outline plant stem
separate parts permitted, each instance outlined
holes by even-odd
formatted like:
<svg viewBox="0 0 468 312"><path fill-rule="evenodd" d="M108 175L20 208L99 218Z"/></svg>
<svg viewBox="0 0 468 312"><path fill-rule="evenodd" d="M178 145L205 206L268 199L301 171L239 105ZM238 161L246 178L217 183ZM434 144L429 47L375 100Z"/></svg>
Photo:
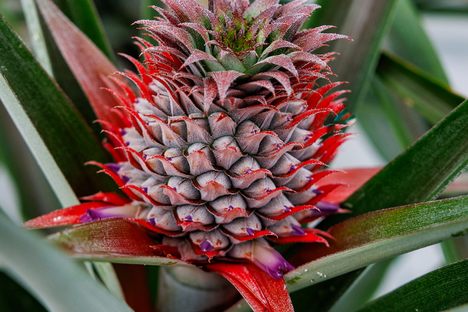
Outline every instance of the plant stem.
<svg viewBox="0 0 468 312"><path fill-rule="evenodd" d="M157 311L164 312L169 312L182 311L189 312L212 311L221 311L233 304L238 299L238 295L235 289L225 280L219 276L213 273L208 273L195 268L180 266L161 268L159 278Z"/></svg>

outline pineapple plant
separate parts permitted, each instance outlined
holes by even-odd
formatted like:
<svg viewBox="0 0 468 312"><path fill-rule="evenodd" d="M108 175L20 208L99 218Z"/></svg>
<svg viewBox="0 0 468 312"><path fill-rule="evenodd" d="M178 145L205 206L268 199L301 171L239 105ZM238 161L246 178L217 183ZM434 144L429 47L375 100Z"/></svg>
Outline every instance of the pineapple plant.
<svg viewBox="0 0 468 312"><path fill-rule="evenodd" d="M122 54L136 70L118 71L90 40L74 26L51 0L37 0L37 6L66 62L86 95L104 135L103 147L111 159L96 153L98 159L86 159L88 165L96 166L113 179L119 190L112 192L97 188L94 195L82 194L81 202L37 217L24 223L29 230L68 226L49 237L78 259L133 264L179 265L191 269L175 274L183 286L194 278L196 284L213 287L222 284L217 277L199 270L216 273L231 283L254 311L294 311L293 303L286 289L286 282L293 291L363 266L345 255L384 239L386 250L376 248L369 261L381 253L374 261L393 255L390 244L418 229L421 237L430 226L443 228L435 238L427 237L424 244L439 241L466 228L466 197L419 204L412 209L417 215L407 216L408 204L432 199L465 166L467 153L457 153L448 169L432 151L440 142L432 138L441 133L451 134L444 144L454 147L465 138L466 103L462 104L417 143L384 169L356 169L343 172L329 167L341 144L350 136L346 131L354 119L345 101L348 85L336 78L332 64L337 54L326 47L336 41L345 41L351 37L331 32L332 26L303 27L320 7L305 0L294 0L283 5L276 0L212 0L205 6L195 0L164 0L161 5L152 7L157 17L134 22L143 34L134 40L142 59ZM219 286L221 291L204 297L192 311L228 308L239 295L231 289ZM158 309L165 311L188 309L184 298L191 292L160 290ZM131 287L140 288L129 276L141 273L138 267L127 267L127 275L116 266L122 290L129 305L136 311L148 310L130 299ZM437 180L421 187L421 191L409 193L408 186L431 175L430 170L439 170ZM384 210L384 223L378 212L338 223L347 216L394 206L402 207ZM401 243L401 251L422 244L409 239ZM453 212L437 215L434 209L446 205ZM415 158L425 160L420 167L407 167ZM161 288L172 288L163 279L169 271L161 271ZM433 225L419 218L434 212ZM138 291L136 302L145 301L143 291ZM94 139L75 138L86 142L93 149ZM88 131L80 116L75 124ZM163 305L167 296L175 296L170 305ZM404 168L415 175L400 177ZM6 84L13 85L5 69ZM393 5L376 6L390 11ZM110 265L105 271L116 274ZM334 270L338 262L345 268ZM337 224L327 230L326 223ZM229 308L242 310L241 304ZM457 220L451 228L445 224ZM421 221L415 225L411 218Z"/></svg>
<svg viewBox="0 0 468 312"><path fill-rule="evenodd" d="M151 43L144 39L137 38L144 59L141 63L127 55L138 69L139 75L129 72L121 73L128 83L114 78L115 86L110 90L120 102L120 110L100 115L115 162L97 165L110 175L127 196L127 200L118 198L105 203L93 202L52 213L27 222L26 226L33 228L68 225L119 217L132 219L160 237L164 256L177 254L184 261L203 264L222 259L248 260L277 279L293 268L269 243L311 242L327 244L327 233L317 229L303 228L304 223L342 211L338 205L323 200L338 184L317 185L321 178L334 173L326 168L346 136L343 132L347 123L342 90L334 91L341 83L328 81L332 71L328 64L334 53L313 53L328 42L345 36L325 32L330 26L300 30L303 23L317 7L301 0L280 6L276 1L234 2L213 2L208 10L195 1L167 2L164 9L154 7L161 17L137 22L156 43ZM135 93L130 86L131 81L139 89ZM66 219L56 216L69 215Z"/></svg>

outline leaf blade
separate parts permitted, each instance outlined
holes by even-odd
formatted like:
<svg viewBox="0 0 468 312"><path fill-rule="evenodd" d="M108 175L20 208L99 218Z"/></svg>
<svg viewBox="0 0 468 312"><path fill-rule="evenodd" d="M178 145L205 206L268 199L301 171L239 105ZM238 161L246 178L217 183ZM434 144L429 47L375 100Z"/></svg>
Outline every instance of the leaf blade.
<svg viewBox="0 0 468 312"><path fill-rule="evenodd" d="M413 107L430 122L434 124L450 113L451 110L464 100L462 96L455 93L446 86L442 84L421 70L397 57L388 53L383 53L379 62L377 69L377 76L384 82L387 87L402 98L404 103Z"/></svg>
<svg viewBox="0 0 468 312"><path fill-rule="evenodd" d="M67 18L51 0L36 0L40 11L57 45L69 67L86 95L97 117L101 120L110 122L115 125L123 125L119 115L112 109L118 105L117 101L109 91L103 89L103 87L107 87L106 80L111 75L117 72L116 68L102 52Z"/></svg>
<svg viewBox="0 0 468 312"><path fill-rule="evenodd" d="M330 249L318 247L314 256L319 257L310 263L302 266L287 274L285 278L289 281L291 292L306 286L312 279L314 284L331 277L346 273L383 259L436 243L468 229L468 196L451 199L435 201L385 209L358 216L343 222L335 226L330 230L330 234L334 236L336 240ZM315 272L321 272L321 276Z"/></svg>
<svg viewBox="0 0 468 312"><path fill-rule="evenodd" d="M359 214L384 208L428 200L435 196L458 174L466 167L467 157L468 132L466 128L468 124L468 101L464 101L448 116L411 147L388 165L345 201L344 205L351 209L353 214ZM335 285L334 289L320 299L325 305L329 303L332 295L341 291L341 285L345 285L358 277L361 271L347 274L346 281L341 280L339 284ZM319 225L323 227L327 227L347 217L345 216L331 216ZM320 286L313 286L309 291L316 292Z"/></svg>
<svg viewBox="0 0 468 312"><path fill-rule="evenodd" d="M457 307L468 302L468 259L460 262L447 266L431 272L406 284L387 294L368 303L358 311L363 312L378 311L380 312L401 310L440 311Z"/></svg>
<svg viewBox="0 0 468 312"><path fill-rule="evenodd" d="M331 243L331 248L321 247L314 248L315 252L306 258L314 257L316 259L299 267L285 275L289 291L294 292L309 286L326 281L332 278L351 272L350 278L354 280L356 270L378 261L403 253L439 242L468 229L468 196L462 197L397 207L372 212L349 219L334 227L330 233L337 239ZM247 304L239 303L229 309L228 312L246 311ZM348 277L344 282L349 282Z"/></svg>
<svg viewBox="0 0 468 312"><path fill-rule="evenodd" d="M352 209L354 215L383 208L417 202L433 198L441 192L447 184L467 166L468 160L468 100L458 106L453 112L432 129L410 148L390 163L349 198L346 201L344 205Z"/></svg>
<svg viewBox="0 0 468 312"><path fill-rule="evenodd" d="M34 59L28 50L4 22L0 18L0 50L2 57L0 61L0 97L44 171L63 206L76 204L76 198L74 191L80 195L86 195L95 191L102 183L96 179L94 171L83 164L91 159L99 159L104 162L107 158L102 148L90 129L79 115L73 108L67 98ZM50 125L53 120L54 126Z"/></svg>
<svg viewBox="0 0 468 312"><path fill-rule="evenodd" d="M163 265L173 265L177 264L186 265L191 265L178 259L159 256L158 245L141 226L132 221L120 218L113 218L89 223L85 223L65 230L52 235L49 238L67 250L71 255L80 260L99 261L103 261L126 264Z"/></svg>
<svg viewBox="0 0 468 312"><path fill-rule="evenodd" d="M73 262L47 243L32 233L28 232L17 227L0 212L0 244L1 248L0 261L36 296L41 300L50 311L68 311L72 312L87 311L116 311L127 312L131 311L125 303L112 296L101 286L95 282ZM68 291L73 284L73 291Z"/></svg>
<svg viewBox="0 0 468 312"><path fill-rule="evenodd" d="M112 60L115 56L109 41L108 37L107 37L102 23L93 0L58 0L57 2L60 7L74 23L77 27L81 29L108 58Z"/></svg>
<svg viewBox="0 0 468 312"><path fill-rule="evenodd" d="M448 84L448 78L435 49L427 33L424 29L421 19L413 2L409 1L398 1L396 8L396 14L391 28L388 34L389 49L395 54L416 66L441 82Z"/></svg>

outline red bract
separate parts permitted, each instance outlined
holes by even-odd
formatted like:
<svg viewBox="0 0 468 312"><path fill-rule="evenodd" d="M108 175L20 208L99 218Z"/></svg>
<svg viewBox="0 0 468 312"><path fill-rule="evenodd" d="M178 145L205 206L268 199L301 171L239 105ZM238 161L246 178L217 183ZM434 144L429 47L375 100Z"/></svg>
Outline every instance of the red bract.
<svg viewBox="0 0 468 312"><path fill-rule="evenodd" d="M165 8L154 7L161 17L137 22L147 34L147 39L136 39L144 61L125 56L136 67L138 74L128 71L108 77L113 67L86 38L73 27L50 1L41 0L40 7L57 43L95 110L108 137L105 145L114 157L115 163L97 165L114 179L127 198L102 193L86 198L90 203L57 211L25 223L32 228L82 224L65 231L67 239L59 240L76 254L98 256L111 253L117 260L132 257L173 257L216 271L233 283L257 311L286 311L293 310L281 276L293 268L272 246L276 244L302 242L327 244L328 233L305 227L309 221L342 211L336 201L328 202L326 196L343 184L334 182L320 183L322 179L335 172L325 168L347 136L343 131L347 125L342 95L347 91L331 91L341 83L330 83L328 79L333 73L327 62L333 59L333 53L321 54L313 52L328 42L345 36L324 32L329 26L300 31L300 26L317 7L300 0L280 6L276 0L238 1L214 1L211 9L204 8L194 0L164 1ZM269 282L275 294L266 291ZM101 93L105 85L110 93Z"/></svg>

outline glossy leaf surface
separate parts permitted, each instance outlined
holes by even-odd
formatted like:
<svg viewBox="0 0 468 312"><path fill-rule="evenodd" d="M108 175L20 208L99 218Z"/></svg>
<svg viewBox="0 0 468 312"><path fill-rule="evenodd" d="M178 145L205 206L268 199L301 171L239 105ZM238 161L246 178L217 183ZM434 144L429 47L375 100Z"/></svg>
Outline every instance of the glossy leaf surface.
<svg viewBox="0 0 468 312"><path fill-rule="evenodd" d="M436 243L444 239L468 229L468 196L457 198L410 205L376 211L350 219L331 228L330 233L337 240L327 249L319 246L313 249L310 255L318 259L300 267L286 276L292 291L305 286L309 283L313 283L354 270L380 260Z"/></svg>

